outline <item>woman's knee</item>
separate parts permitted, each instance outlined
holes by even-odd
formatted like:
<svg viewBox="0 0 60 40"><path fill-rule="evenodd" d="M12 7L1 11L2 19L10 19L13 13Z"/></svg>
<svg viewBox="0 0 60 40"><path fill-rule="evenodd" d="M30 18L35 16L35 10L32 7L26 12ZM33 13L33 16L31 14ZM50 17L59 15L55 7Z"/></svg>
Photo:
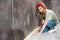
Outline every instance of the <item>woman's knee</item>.
<svg viewBox="0 0 60 40"><path fill-rule="evenodd" d="M57 24L53 21L49 21L46 26L50 28L55 28L53 27Z"/></svg>

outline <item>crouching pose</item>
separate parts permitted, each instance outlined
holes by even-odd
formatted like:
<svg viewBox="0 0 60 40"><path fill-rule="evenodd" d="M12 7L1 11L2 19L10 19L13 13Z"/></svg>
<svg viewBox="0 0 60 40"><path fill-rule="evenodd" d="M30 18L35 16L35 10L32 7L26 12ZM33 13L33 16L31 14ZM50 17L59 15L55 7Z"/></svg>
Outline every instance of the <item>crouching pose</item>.
<svg viewBox="0 0 60 40"><path fill-rule="evenodd" d="M45 4L43 2L41 2L36 5L36 8L38 13L37 13L41 20L42 19L41 25L37 26L40 27L40 30L39 31L43 29L43 32L48 32L49 30L54 29L55 27L58 23L57 17L56 14L52 10L46 8ZM44 29L43 28L44 28Z"/></svg>

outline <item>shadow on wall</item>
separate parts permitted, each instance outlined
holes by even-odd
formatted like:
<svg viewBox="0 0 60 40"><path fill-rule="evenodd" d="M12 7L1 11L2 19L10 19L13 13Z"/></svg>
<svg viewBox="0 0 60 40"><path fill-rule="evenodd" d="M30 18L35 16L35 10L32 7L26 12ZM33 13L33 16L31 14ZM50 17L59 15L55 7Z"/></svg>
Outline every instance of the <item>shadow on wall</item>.
<svg viewBox="0 0 60 40"><path fill-rule="evenodd" d="M13 40L14 38L13 30L9 29L5 29L7 30L0 30L0 40Z"/></svg>
<svg viewBox="0 0 60 40"><path fill-rule="evenodd" d="M0 30L0 40L23 40L24 38L24 32L20 30L15 30L9 29L11 30Z"/></svg>
<svg viewBox="0 0 60 40"><path fill-rule="evenodd" d="M14 40L23 40L24 38L24 32L20 30L14 30Z"/></svg>

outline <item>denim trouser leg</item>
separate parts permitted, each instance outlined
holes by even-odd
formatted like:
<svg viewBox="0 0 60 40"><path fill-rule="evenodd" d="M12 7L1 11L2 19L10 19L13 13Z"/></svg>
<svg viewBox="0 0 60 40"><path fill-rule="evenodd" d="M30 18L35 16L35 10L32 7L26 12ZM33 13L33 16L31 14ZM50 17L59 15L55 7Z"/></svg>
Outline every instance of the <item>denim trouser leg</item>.
<svg viewBox="0 0 60 40"><path fill-rule="evenodd" d="M43 32L47 32L49 30L46 26L43 31Z"/></svg>
<svg viewBox="0 0 60 40"><path fill-rule="evenodd" d="M56 24L54 21L49 21L43 31L44 32L46 32L50 30L51 29L53 29Z"/></svg>

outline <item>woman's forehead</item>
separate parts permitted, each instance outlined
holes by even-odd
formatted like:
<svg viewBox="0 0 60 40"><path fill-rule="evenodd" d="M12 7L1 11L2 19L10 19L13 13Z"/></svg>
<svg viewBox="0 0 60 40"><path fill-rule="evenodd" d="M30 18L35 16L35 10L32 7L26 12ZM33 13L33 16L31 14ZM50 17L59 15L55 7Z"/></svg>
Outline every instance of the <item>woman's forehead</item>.
<svg viewBox="0 0 60 40"><path fill-rule="evenodd" d="M40 6L39 6L38 8L44 8Z"/></svg>
<svg viewBox="0 0 60 40"><path fill-rule="evenodd" d="M38 9L44 8L42 7L38 7Z"/></svg>

